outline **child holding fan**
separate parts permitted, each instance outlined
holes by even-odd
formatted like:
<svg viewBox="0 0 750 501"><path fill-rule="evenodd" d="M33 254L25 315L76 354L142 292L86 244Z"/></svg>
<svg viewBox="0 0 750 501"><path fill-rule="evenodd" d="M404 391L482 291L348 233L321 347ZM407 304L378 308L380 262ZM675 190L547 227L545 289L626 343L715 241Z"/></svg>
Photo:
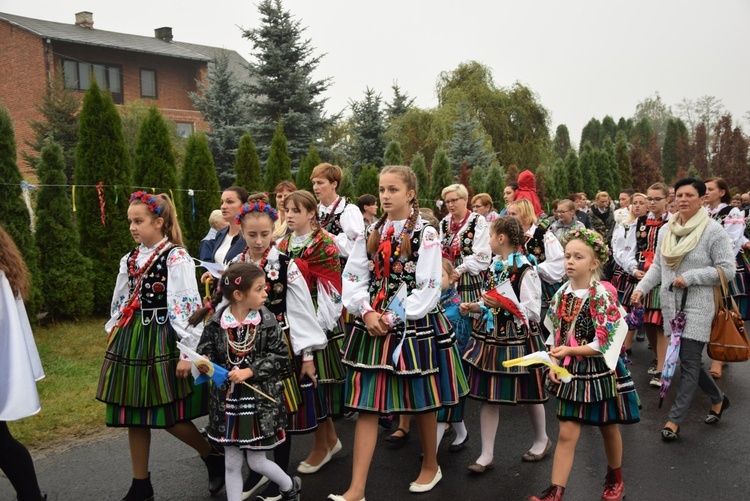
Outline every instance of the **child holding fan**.
<svg viewBox="0 0 750 501"><path fill-rule="evenodd" d="M388 166L381 171L379 182L380 199L385 215L369 228L370 234L357 239L344 272L344 302L347 309L358 317L343 346L343 360L347 368L345 397L347 407L360 412L356 427L351 484L344 495L328 495L332 501L359 501L364 499L367 476L377 440L378 414L411 413L416 415L424 456L419 476L409 487L409 492L428 492L443 478L436 457L436 411L442 407L455 405L468 391L450 323L438 306L441 280L441 247L437 231L421 220L416 195L417 182L414 173L406 166ZM395 313L386 310L403 284L407 294L404 302L406 321L405 325Z"/></svg>
<svg viewBox="0 0 750 501"><path fill-rule="evenodd" d="M202 387L194 387L190 377L191 361L177 349L177 340L190 348L197 346L202 328L188 326L188 319L201 305L193 261L182 246L182 237L174 205L166 195L151 195L141 190L131 194L128 216L131 233L138 246L122 258L112 301L112 315L105 327L109 334L105 357L101 371L96 397L107 404L106 426L127 427L134 480L123 501L147 501L154 498L148 467L152 428L162 428L197 451L205 461L209 474L209 491L214 495L224 486L224 458L202 436L191 420L208 413Z"/></svg>
<svg viewBox="0 0 750 501"><path fill-rule="evenodd" d="M470 396L483 402L480 414L482 452L478 459L467 467L470 471L481 474L494 467L494 443L499 420L499 405L529 404L529 413L535 434L535 445L522 456L525 461L537 461L545 456L552 447L546 432L545 414L541 405L548 399L544 387L544 372L542 368L531 368L520 366L504 367L502 362L546 350L539 326L541 306L541 281L535 269L520 251L525 239L521 223L513 217L505 216L496 219L490 226L490 245L495 256L489 269L481 302L461 304L461 312L482 314L475 324L464 358L469 365ZM501 302L493 293L496 287L507 282L521 307ZM540 451L534 454L534 446Z"/></svg>
<svg viewBox="0 0 750 501"><path fill-rule="evenodd" d="M628 328L624 318L626 313L618 304L615 294L607 290L598 280L600 267L609 258L609 251L601 236L592 230L573 229L566 235L565 265L568 282L553 296L546 322L551 334L547 340L552 359L573 374L569 382L561 381L557 374L550 370L549 379L560 386L557 390L557 413L560 424L558 443L555 451L552 474L552 484L540 497L530 496L530 501L561 501L572 466L581 426L585 424L599 427L603 438L608 465L602 500L621 500L625 491L621 473L622 457L622 439L617 425L639 422L639 400L630 375L619 355Z"/></svg>
<svg viewBox="0 0 750 501"><path fill-rule="evenodd" d="M265 273L252 263L231 263L220 280L221 288L219 294L228 299L228 303L218 309L205 326L197 351L213 362L229 370L226 383L211 393L218 400L212 407L208 436L224 446L226 470L226 488L228 501L241 501L243 488L242 465L246 460L250 469L265 476L278 485L282 500L299 500L301 485L299 477L292 479L284 470L265 456L265 450L272 449L285 441L286 412L281 375L289 371L291 363L284 334L275 317L264 305L267 298ZM198 325L212 309L208 306L197 311L190 319L191 324Z"/></svg>

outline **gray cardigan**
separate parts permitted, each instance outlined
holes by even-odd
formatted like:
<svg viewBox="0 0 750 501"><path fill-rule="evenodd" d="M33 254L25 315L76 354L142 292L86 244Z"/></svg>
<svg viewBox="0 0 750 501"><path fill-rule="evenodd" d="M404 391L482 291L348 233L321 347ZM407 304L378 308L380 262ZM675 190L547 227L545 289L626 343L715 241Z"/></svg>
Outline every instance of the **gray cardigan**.
<svg viewBox="0 0 750 501"><path fill-rule="evenodd" d="M686 327L682 337L705 343L709 342L715 307L713 295L713 286L719 284L719 277L716 267L720 267L724 271L727 281L731 282L735 274L735 261L729 236L723 227L714 220L709 220L704 232L695 248L688 253L675 271L664 263L660 250L669 225L665 224L659 231L655 257L652 266L634 290L647 293L654 287L661 283L660 296L665 336L671 336L670 320L675 317L682 295L682 289L674 288L673 292L669 292L669 287L678 276L682 276L688 287L688 295L685 309L686 315Z"/></svg>

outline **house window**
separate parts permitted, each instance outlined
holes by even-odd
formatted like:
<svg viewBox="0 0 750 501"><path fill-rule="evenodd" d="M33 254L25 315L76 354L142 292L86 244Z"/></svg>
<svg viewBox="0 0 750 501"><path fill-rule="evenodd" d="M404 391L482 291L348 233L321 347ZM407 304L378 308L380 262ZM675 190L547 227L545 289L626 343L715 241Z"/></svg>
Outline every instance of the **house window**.
<svg viewBox="0 0 750 501"><path fill-rule="evenodd" d="M156 70L144 69L140 69L141 81L141 97L148 98L157 98L156 74Z"/></svg>
<svg viewBox="0 0 750 501"><path fill-rule="evenodd" d="M180 137L186 138L193 134L194 130L194 123L183 123L177 122L177 132Z"/></svg>
<svg viewBox="0 0 750 501"><path fill-rule="evenodd" d="M74 90L83 91L87 90L90 86L92 78L95 78L100 88L107 90L111 93L113 100L116 104L122 104L123 100L121 76L121 68L117 66L95 63L89 63L81 61L63 60L63 71L66 88Z"/></svg>

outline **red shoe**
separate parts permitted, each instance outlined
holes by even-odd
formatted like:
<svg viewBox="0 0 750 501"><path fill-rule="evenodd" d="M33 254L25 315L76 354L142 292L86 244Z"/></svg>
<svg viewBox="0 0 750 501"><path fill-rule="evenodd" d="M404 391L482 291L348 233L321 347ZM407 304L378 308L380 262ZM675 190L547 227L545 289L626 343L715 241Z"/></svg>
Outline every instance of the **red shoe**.
<svg viewBox="0 0 750 501"><path fill-rule="evenodd" d="M605 476L604 490L602 494L601 501L619 501L623 499L624 493L624 483L621 474L621 469L612 469L608 467L606 478Z"/></svg>
<svg viewBox="0 0 750 501"><path fill-rule="evenodd" d="M552 484L542 493L542 497L538 497L534 496L529 497L528 501L562 501L565 490L565 487L560 486Z"/></svg>

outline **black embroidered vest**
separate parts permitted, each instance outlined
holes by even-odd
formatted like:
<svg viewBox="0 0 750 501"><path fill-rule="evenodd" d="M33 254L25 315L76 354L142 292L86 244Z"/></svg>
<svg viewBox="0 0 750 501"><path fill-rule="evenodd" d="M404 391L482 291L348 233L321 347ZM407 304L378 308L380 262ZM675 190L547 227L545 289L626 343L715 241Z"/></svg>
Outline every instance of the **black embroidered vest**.
<svg viewBox="0 0 750 501"><path fill-rule="evenodd" d="M422 228L413 232L411 238L411 253L406 256L402 254L390 264L390 274L380 279L377 278L375 272L375 259L379 260L380 269L384 271L384 265L381 255L375 255L368 253L368 267L371 273L371 277L369 289L370 301L372 304L381 288L386 287L386 296L379 307L384 308L390 303L392 297L397 291L401 283L405 282L407 286L407 294L410 294L416 286L416 267L419 253L422 231L429 225L424 225ZM394 238L392 249L395 251L397 244Z"/></svg>
<svg viewBox="0 0 750 501"><path fill-rule="evenodd" d="M655 248L658 236L658 233L661 228L668 220L663 218L660 222L661 224L650 226L647 223L649 216L645 215L639 217L636 222L636 248L638 261L640 261L642 252L649 250L649 247Z"/></svg>
<svg viewBox="0 0 750 501"><path fill-rule="evenodd" d="M714 220L722 224L728 215L729 215L733 208L733 206L729 205L727 205L721 209L715 214L711 216Z"/></svg>
<svg viewBox="0 0 750 501"><path fill-rule="evenodd" d="M525 263L514 273L512 273L507 277L516 296L520 301L520 290L521 280L526 270L530 268L531 264ZM495 280L495 275L492 270L493 264L491 264L484 283L484 290L490 291L500 284ZM513 314L502 308L493 311L494 314L504 322L515 318Z"/></svg>
<svg viewBox="0 0 750 501"><path fill-rule="evenodd" d="M286 304L287 278L288 268L291 258L279 252L279 258L277 263L267 263L264 271L266 274L266 291L268 296L265 305L274 315L279 324L284 330L288 329L288 319L286 313L287 306Z"/></svg>
<svg viewBox="0 0 750 501"><path fill-rule="evenodd" d="M343 211L336 213L340 207L336 207L327 222L323 228L324 229L333 235L336 236L344 232L344 231L341 225L341 216L349 203L344 197L339 204L343 207ZM322 219L320 222L322 225Z"/></svg>
<svg viewBox="0 0 750 501"><path fill-rule="evenodd" d="M526 243L524 244L524 248L526 256L534 256L538 265L546 260L545 247L544 240L547 230L539 226L535 230L533 236L527 239Z"/></svg>
<svg viewBox="0 0 750 501"><path fill-rule="evenodd" d="M472 249L478 217L473 217L468 224L466 228L458 237L461 256L468 256L474 254ZM440 222L443 235L442 246L443 254L449 256L453 256L452 246L452 242L454 239L454 235L450 233L450 218L447 218Z"/></svg>
<svg viewBox="0 0 750 501"><path fill-rule="evenodd" d="M157 258L142 279L140 293L140 307L142 315L142 321L143 325L148 325L155 321L159 325L165 324L169 318L169 314L167 298L168 278L168 274L167 259L169 254L179 247L172 247ZM134 276L129 276L128 282L130 294L134 290L137 284L137 280ZM135 249L128 256L128 261L135 250Z"/></svg>

